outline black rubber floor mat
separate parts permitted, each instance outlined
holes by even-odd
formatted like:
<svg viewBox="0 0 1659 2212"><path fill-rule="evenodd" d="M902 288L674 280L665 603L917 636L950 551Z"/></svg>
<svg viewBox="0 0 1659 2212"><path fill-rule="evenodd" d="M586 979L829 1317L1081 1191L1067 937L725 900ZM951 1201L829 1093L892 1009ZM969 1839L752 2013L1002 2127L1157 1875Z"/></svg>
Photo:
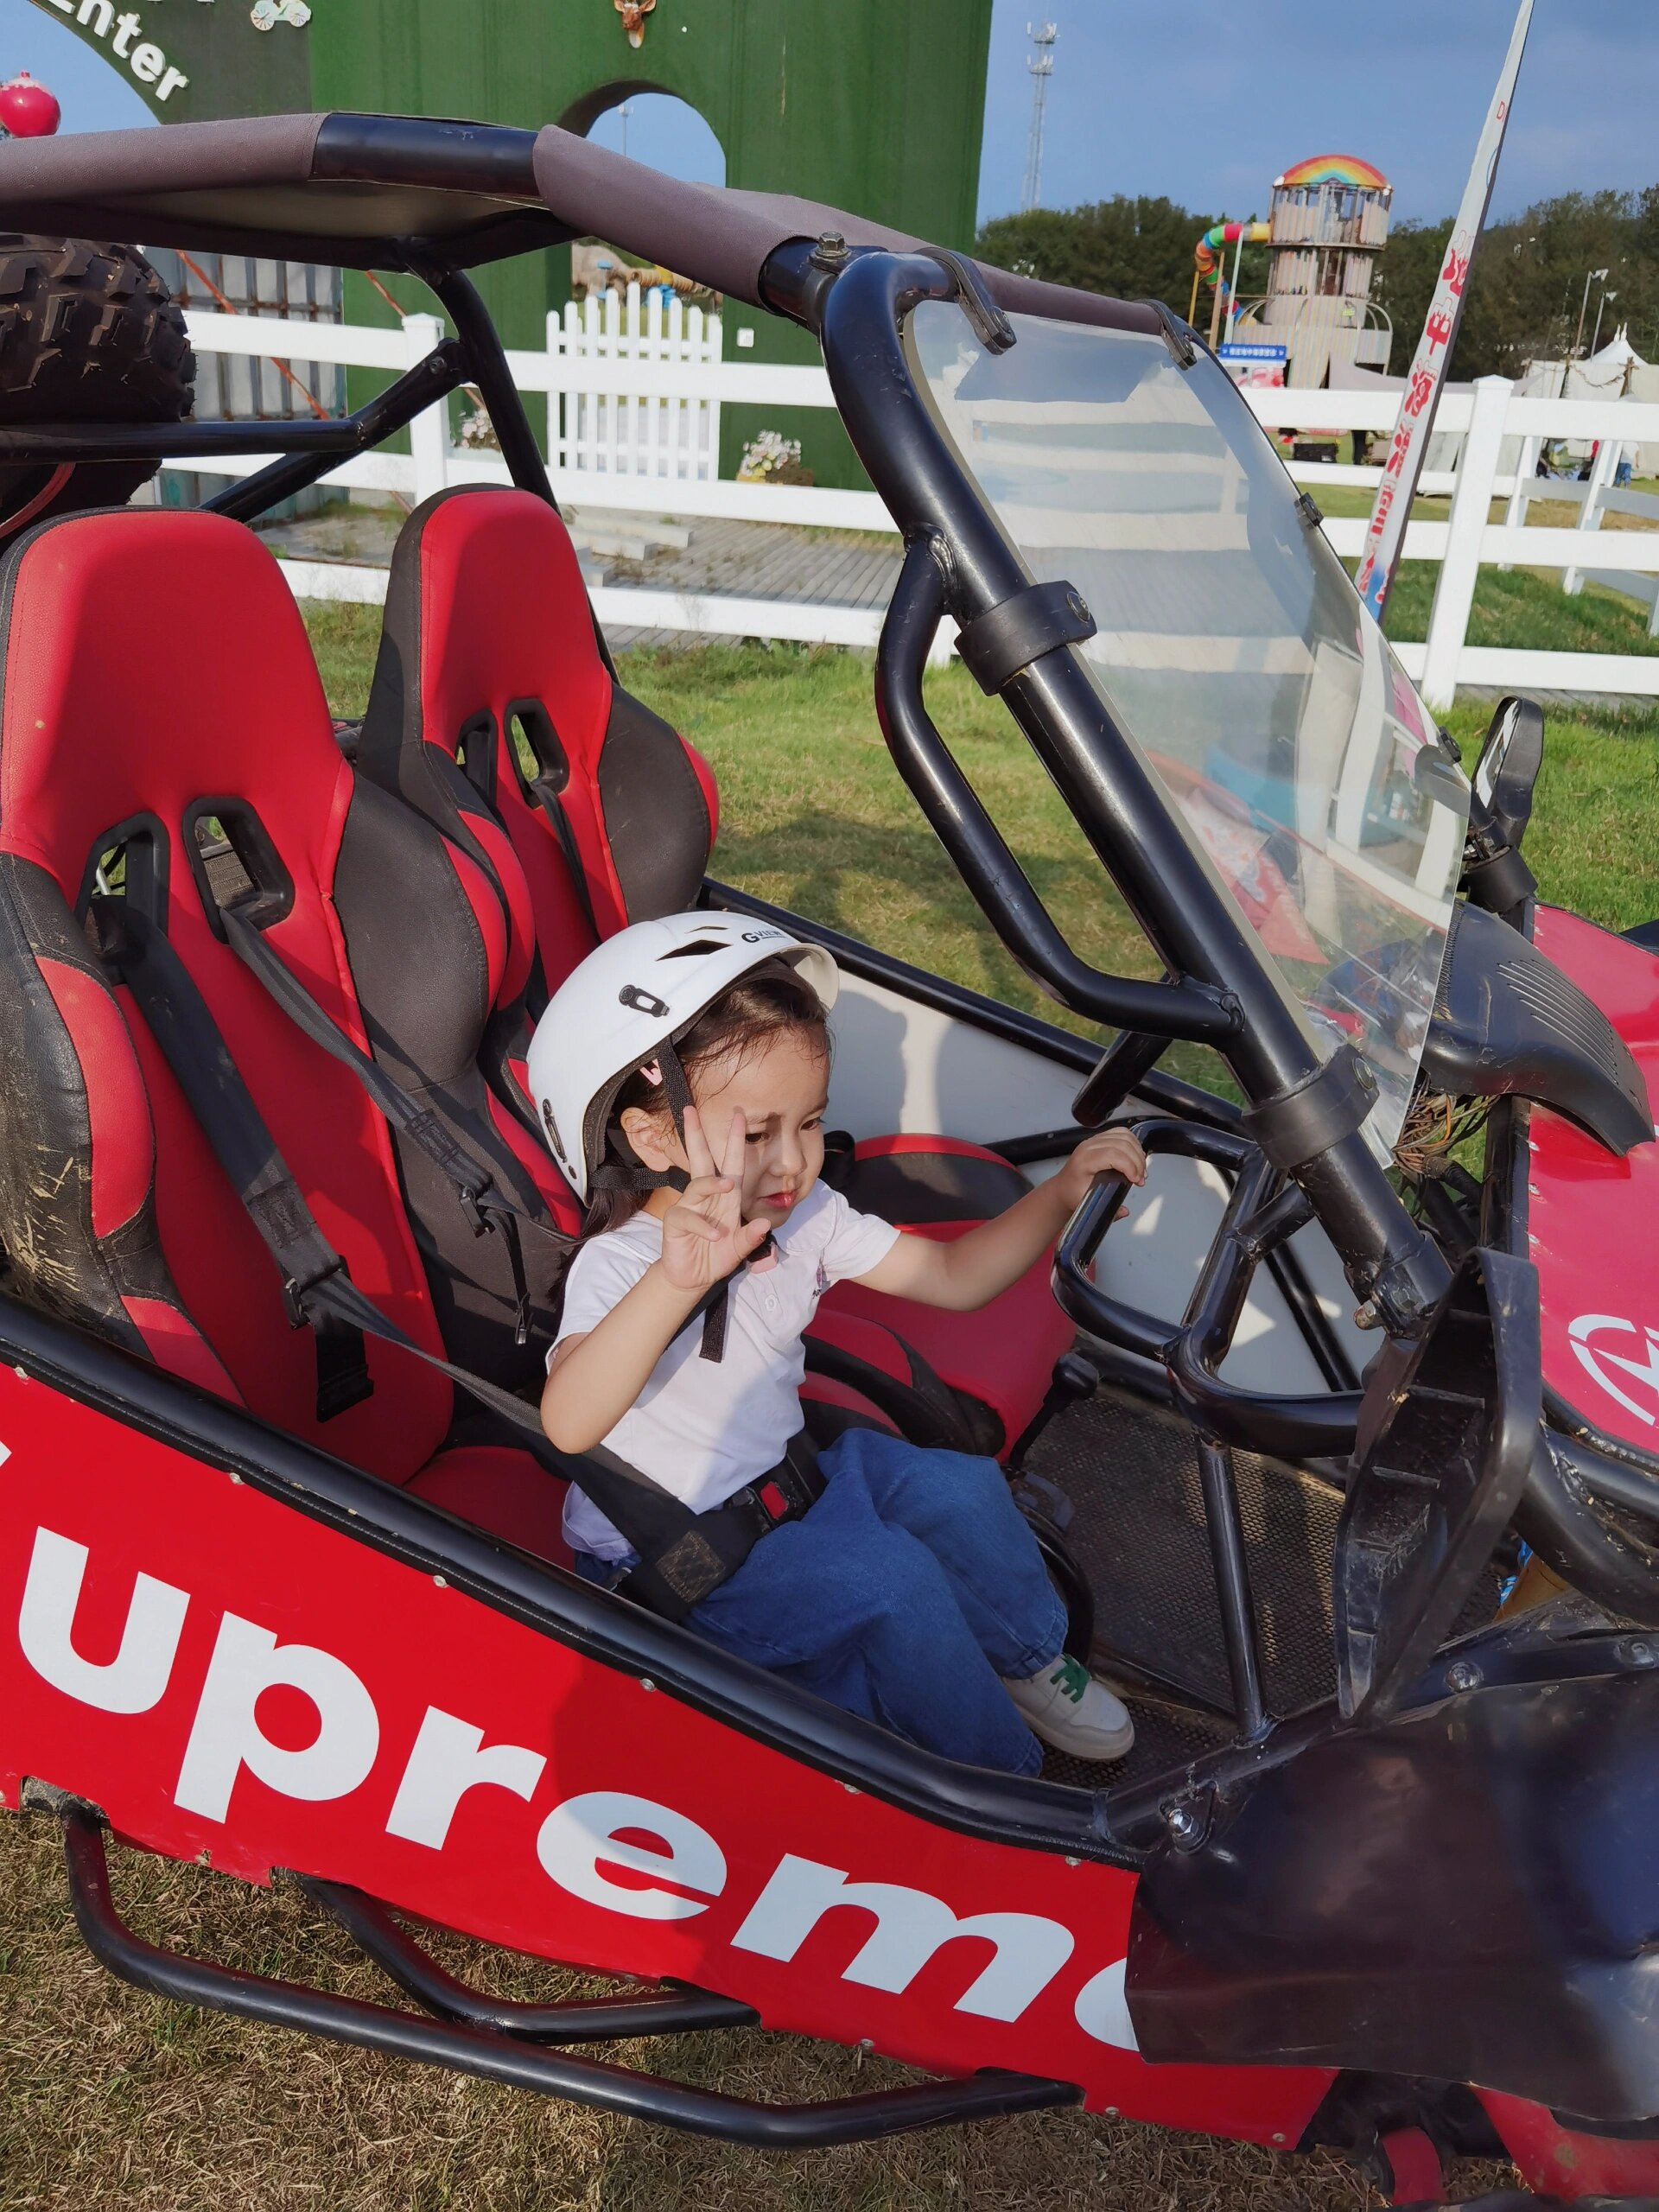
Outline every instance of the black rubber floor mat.
<svg viewBox="0 0 1659 2212"><path fill-rule="evenodd" d="M1042 1772L1044 1780L1092 1790L1108 1789L1129 1779L1137 1782L1178 1770L1189 1762L1224 1746L1234 1735L1230 1726L1129 1690L1124 1697L1135 1724L1135 1739L1128 1758L1106 1766L1050 1751L1046 1754Z"/></svg>

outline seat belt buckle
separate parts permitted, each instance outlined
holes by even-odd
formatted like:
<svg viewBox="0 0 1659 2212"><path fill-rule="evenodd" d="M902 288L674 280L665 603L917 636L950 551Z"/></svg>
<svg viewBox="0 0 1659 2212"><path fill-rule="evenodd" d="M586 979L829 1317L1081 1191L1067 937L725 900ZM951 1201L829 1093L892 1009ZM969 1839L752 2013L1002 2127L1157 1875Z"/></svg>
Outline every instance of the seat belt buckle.
<svg viewBox="0 0 1659 2212"><path fill-rule="evenodd" d="M343 1259L336 1255L329 1263L318 1268L302 1279L286 1275L283 1285L283 1299L290 1328L296 1330L314 1325L305 1309L307 1300L320 1284L345 1270Z"/></svg>
<svg viewBox="0 0 1659 2212"><path fill-rule="evenodd" d="M775 1523L790 1518L795 1508L775 1480L768 1479L756 1487L754 1495Z"/></svg>

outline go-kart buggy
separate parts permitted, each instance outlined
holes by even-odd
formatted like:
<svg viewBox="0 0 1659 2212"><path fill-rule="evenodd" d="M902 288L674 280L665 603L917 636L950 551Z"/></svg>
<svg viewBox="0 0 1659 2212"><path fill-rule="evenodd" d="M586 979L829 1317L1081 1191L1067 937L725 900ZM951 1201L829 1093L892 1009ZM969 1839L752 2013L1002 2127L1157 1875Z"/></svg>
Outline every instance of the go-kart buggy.
<svg viewBox="0 0 1659 2212"><path fill-rule="evenodd" d="M10 145L0 465L11 488L0 580L0 1798L57 1819L79 1930L112 1972L167 1996L750 2144L800 2147L1067 2103L1280 2146L1340 2145L1404 2197L1439 2197L1444 2155L1507 2154L1542 2194L1634 2202L1659 2193L1658 1169L1647 1081L1659 1046L1656 954L1539 902L1521 850L1543 736L1536 707L1505 702L1470 787L1226 374L1177 316L989 270L832 209L677 183L562 132L333 113ZM946 1237L999 1208L1089 1127L1127 1118L1154 1159L1145 1192L1103 1183L1041 1269L975 1317L833 1292L810 1339L808 1421L867 1420L1006 1461L1069 1605L1071 1646L1124 1687L1140 1727L1127 1764L1017 1780L949 1764L570 1573L559 1509L570 1475L535 1421L547 1320L579 1219L524 1094L524 1020L602 936L700 902L829 944L843 970L833 1099L842 1187L912 1233ZM999 940L1103 1046L723 887L709 873L718 799L707 765L618 680L472 268L594 232L816 334L851 440L906 545L876 661L876 709L894 762ZM134 241L414 271L443 302L454 334L348 419L190 423L178 331ZM483 394L512 480L429 500L400 533L367 713L336 731L281 569L247 525L467 382ZM1152 978L1105 973L1068 944L931 721L923 671L947 617L968 671L1006 706L1156 956ZM107 1836L260 1884L289 1875L410 2000L373 2005L153 1947L117 1914ZM889 2053L931 2079L821 2105L763 2107L587 2056L592 2041L753 2021ZM604 1998L511 2004L461 1982L422 1944L419 1923L620 1979ZM163 459L279 452L194 512L101 505ZM1220 1054L1242 1106L1159 1065L1181 1040ZM146 680L149 638L188 633L188 681Z"/></svg>

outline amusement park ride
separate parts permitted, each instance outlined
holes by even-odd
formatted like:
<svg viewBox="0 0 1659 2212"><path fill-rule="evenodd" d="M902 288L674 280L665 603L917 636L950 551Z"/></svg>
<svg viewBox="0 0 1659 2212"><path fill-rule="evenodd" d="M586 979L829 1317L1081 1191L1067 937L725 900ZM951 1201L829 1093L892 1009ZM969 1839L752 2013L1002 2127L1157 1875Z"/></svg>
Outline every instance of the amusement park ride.
<svg viewBox="0 0 1659 2212"><path fill-rule="evenodd" d="M1326 154L1300 162L1274 181L1268 222L1217 222L1197 242L1191 315L1196 318L1200 285L1210 293L1210 341L1283 346L1287 356L1285 380L1293 386L1323 386L1333 360L1379 370L1387 369L1392 329L1386 313L1370 301L1375 259L1386 244L1393 187L1373 166L1353 156ZM1267 294L1247 302L1237 297L1239 261L1245 245L1269 245L1273 256ZM1233 277L1229 285L1224 262L1228 249L1234 249Z"/></svg>

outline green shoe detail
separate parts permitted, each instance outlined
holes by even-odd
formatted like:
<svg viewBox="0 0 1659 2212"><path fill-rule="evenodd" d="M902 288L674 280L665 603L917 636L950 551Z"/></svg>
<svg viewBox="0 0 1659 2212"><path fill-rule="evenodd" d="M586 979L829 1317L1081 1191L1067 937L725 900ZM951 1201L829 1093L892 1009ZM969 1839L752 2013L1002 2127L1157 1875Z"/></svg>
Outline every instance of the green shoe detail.
<svg viewBox="0 0 1659 2212"><path fill-rule="evenodd" d="M1070 1655L1063 1654L1047 1680L1074 1704L1080 1705L1090 1685L1091 1677L1082 1663Z"/></svg>

